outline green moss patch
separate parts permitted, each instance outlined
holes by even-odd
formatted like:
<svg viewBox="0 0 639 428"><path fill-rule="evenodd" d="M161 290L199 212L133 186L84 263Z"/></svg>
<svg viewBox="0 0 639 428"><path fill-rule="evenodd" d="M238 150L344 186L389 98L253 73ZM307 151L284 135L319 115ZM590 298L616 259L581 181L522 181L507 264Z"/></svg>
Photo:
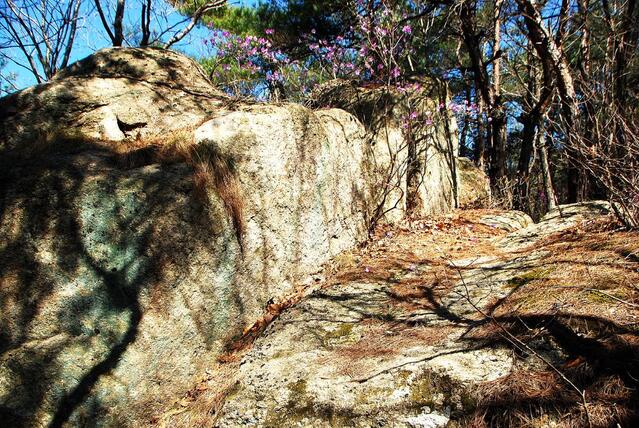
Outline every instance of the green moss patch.
<svg viewBox="0 0 639 428"><path fill-rule="evenodd" d="M338 345L344 344L355 343L358 339L357 335L353 331L355 324L351 323L341 323L337 329L327 332L323 335L322 339L322 343L325 348L331 349Z"/></svg>
<svg viewBox="0 0 639 428"><path fill-rule="evenodd" d="M442 375L428 370L425 370L414 378L409 385L409 395L411 408L420 408L427 406L433 409L442 409L448 407L452 408L453 416L457 413L460 415L473 410L476 406L476 400L470 391L457 381L446 375Z"/></svg>

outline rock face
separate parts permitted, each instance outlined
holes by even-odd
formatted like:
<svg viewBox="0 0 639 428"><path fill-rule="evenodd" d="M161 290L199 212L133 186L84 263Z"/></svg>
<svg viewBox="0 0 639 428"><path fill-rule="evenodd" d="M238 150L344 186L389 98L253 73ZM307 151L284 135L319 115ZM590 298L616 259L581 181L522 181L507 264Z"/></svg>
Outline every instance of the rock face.
<svg viewBox="0 0 639 428"><path fill-rule="evenodd" d="M445 86L435 81L425 82L402 91L384 87L361 88L346 81L336 80L319 87L312 96L315 107L334 107L346 110L354 115L366 126L371 139L375 158L380 160L378 174L388 176L392 187L388 190L384 207L388 209L398 207L394 214L414 216L420 216L446 212L458 206L458 184L455 158L458 151L457 129L454 117L440 108L440 104L447 102Z"/></svg>
<svg viewBox="0 0 639 428"><path fill-rule="evenodd" d="M282 106L267 105L244 107L233 112L220 114L195 131L196 145L208 147L232 164L242 209L243 235L240 239L244 250L243 261L239 267L238 288L244 295L244 311L257 316L265 301L292 291L294 285L318 270L321 265L344 250L365 239L367 235L367 223L375 197L376 177L368 172L373 161L360 124L354 117L342 110L328 110L313 112L301 106L291 104Z"/></svg>
<svg viewBox="0 0 639 428"><path fill-rule="evenodd" d="M233 106L210 85L195 63L175 53L150 49L108 49L62 70L53 81L1 99L0 162L0 420L14 426L100 425L127 426L148 424L169 397L176 397L188 390L229 342L260 315L267 302L281 297L315 273L333 256L365 240L372 218L393 220L401 217L409 205L402 196L408 188L421 195L420 212L443 212L454 206L453 176L444 159L454 158L438 132L429 137L442 153L437 164L419 169L431 178L406 184L406 163L397 161L408 156L398 118L390 122L382 145L377 132L348 111L333 109L313 111L295 104ZM175 139L176 130L184 131L195 130L189 138Z"/></svg>
<svg viewBox="0 0 639 428"><path fill-rule="evenodd" d="M183 391L228 334L241 323L239 294L233 280L239 257L238 246L221 201L214 194L206 207L193 196L190 168L183 164L166 167L154 165L128 170L116 169L108 154L99 152L55 158L44 165L17 167L3 174L0 264L2 338L0 344L0 411L2 420L10 426L57 426L66 421L78 426L100 424L127 426L143 418L164 394Z"/></svg>
<svg viewBox="0 0 639 428"><path fill-rule="evenodd" d="M473 349L459 339L464 329L452 327L452 323L432 312L423 311L418 315L400 309L392 297L393 283L379 283L354 282L318 292L274 323L243 360L240 369L238 386L229 395L216 426L226 428L242 426L267 427L293 426L308 427L366 427L377 426L410 427L445 427L452 414L462 413L473 400L467 388L473 383L493 380L509 373L514 361L506 349ZM451 308L453 316L466 317L458 308ZM407 325L418 326L411 331Z"/></svg>

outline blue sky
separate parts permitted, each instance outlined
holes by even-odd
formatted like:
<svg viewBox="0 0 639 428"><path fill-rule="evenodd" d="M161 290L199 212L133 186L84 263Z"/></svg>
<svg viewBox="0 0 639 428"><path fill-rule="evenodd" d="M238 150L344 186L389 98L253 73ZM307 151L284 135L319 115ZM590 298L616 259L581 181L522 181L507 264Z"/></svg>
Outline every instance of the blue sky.
<svg viewBox="0 0 639 428"><path fill-rule="evenodd" d="M82 19L71 56L71 63L87 56L96 50L110 46L110 42L96 13L88 6L94 2L88 1L82 14ZM179 43L172 47L193 56L200 56L204 53L203 46L203 41L207 36L209 31L202 27L196 27L188 36ZM5 75L13 72L18 76L15 82L18 87L23 88L35 84L36 80L32 74L11 62L1 71ZM128 0L125 18L125 28L139 28L139 20L141 3L137 0ZM232 0L228 3L235 5L244 5L251 6L257 4L260 0ZM185 18L173 12L168 19L169 26L176 23ZM19 61L25 61L18 50L10 51L10 55ZM156 0L158 4L164 7L168 7L163 0Z"/></svg>

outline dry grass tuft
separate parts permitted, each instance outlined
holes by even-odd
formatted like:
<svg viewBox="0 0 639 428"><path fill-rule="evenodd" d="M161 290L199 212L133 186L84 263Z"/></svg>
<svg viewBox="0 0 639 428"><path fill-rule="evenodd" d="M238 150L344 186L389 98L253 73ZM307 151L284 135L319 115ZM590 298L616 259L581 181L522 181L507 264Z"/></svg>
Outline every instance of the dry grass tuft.
<svg viewBox="0 0 639 428"><path fill-rule="evenodd" d="M196 146L192 146L189 157L195 166L194 184L196 192L204 193L207 188L213 188L222 201L232 220L237 239L243 252L243 238L245 231L244 211L243 199L240 182L236 170L236 163L234 159L221 153L215 143L204 142Z"/></svg>
<svg viewBox="0 0 639 428"><path fill-rule="evenodd" d="M163 428L185 428L205 426L213 426L218 417L226 398L238 389L237 371L239 367L238 362L228 364L217 364L207 371L207 375L199 382L160 414L151 419L150 424L159 426Z"/></svg>
<svg viewBox="0 0 639 428"><path fill-rule="evenodd" d="M468 426L481 427L503 426L512 427L531 427L554 426L560 428L574 428L586 426L588 417L594 427L621 426L636 419L638 415L633 398L633 391L627 388L623 381L617 376L607 376L599 379L586 388L588 407L588 416L586 414L579 395L559 378L553 371L528 371L520 370L502 378L481 384L476 390L477 407L466 421Z"/></svg>
<svg viewBox="0 0 639 428"><path fill-rule="evenodd" d="M199 163L194 166L193 181L193 189L196 196L199 200L203 201L207 201L209 196L208 192L214 185L215 180L214 178L214 174L211 167L208 163Z"/></svg>
<svg viewBox="0 0 639 428"><path fill-rule="evenodd" d="M179 130L166 135L143 139L127 140L114 144L112 150L119 167L126 169L137 168L155 163L167 164L174 163L185 163L193 167L193 183L195 196L205 204L209 204L209 191L213 190L221 199L232 221L238 242L242 251L245 228L243 198L234 160L222 154L215 144L211 142L194 143L193 128Z"/></svg>

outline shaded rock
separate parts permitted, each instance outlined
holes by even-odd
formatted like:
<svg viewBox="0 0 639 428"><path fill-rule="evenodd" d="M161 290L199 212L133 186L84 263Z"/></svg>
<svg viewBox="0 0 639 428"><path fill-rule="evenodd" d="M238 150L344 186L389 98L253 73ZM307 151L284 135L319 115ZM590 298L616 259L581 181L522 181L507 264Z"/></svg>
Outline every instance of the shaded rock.
<svg viewBox="0 0 639 428"><path fill-rule="evenodd" d="M424 82L416 89L401 90L381 86L361 87L345 80L335 80L318 87L311 96L313 106L320 108L334 107L348 111L357 117L365 126L372 141L375 156L385 168L377 172L383 176L390 177L386 180L390 185L383 208L387 209L397 206L409 216L418 216L445 213L457 206L457 187L455 157L458 150L457 127L454 117L441 111L439 104L448 100L445 84L435 81ZM418 119L409 119L414 114Z"/></svg>
<svg viewBox="0 0 639 428"><path fill-rule="evenodd" d="M511 232L523 229L534 224L534 222L530 216L523 212L519 211L508 211L495 214L484 215L481 219L481 223L493 227L505 230Z"/></svg>
<svg viewBox="0 0 639 428"><path fill-rule="evenodd" d="M4 422L14 426L55 426L67 420L73 425L101 424L127 426L151 416L149 411L168 394L183 393L237 325L237 317L244 316L233 279L240 254L221 200L214 193L206 207L192 195L191 167L151 165L130 170L117 169L105 153L96 152L56 158L41 165L18 166L2 173L2 219L0 223L1 340L0 345L0 400Z"/></svg>
<svg viewBox="0 0 639 428"><path fill-rule="evenodd" d="M488 207L490 204L491 195L489 179L485 172L475 166L473 162L469 159L464 157L458 157L456 160L458 183L458 199L460 208L477 208Z"/></svg>

